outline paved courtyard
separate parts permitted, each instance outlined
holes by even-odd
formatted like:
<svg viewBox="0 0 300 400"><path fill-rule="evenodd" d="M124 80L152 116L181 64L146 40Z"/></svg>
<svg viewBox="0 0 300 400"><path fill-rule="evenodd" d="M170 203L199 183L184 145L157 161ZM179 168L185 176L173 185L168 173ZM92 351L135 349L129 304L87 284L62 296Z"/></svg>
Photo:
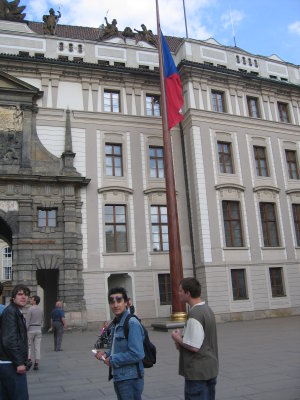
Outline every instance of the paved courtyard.
<svg viewBox="0 0 300 400"><path fill-rule="evenodd" d="M291 317L218 324L220 371L217 387L217 400L300 400L300 317ZM42 347L42 358L39 371L29 371L28 376L30 400L81 400L116 399L113 388L113 384L107 380L108 371L106 366L95 359L91 351L97 337L97 331L68 332L64 335L62 352L53 352L53 337L50 333L43 336ZM170 332L158 332L150 330L151 340L156 344L158 351L158 362L153 368L146 370L143 400L153 399L170 400L183 399L183 378L178 375L178 354L170 338Z"/></svg>

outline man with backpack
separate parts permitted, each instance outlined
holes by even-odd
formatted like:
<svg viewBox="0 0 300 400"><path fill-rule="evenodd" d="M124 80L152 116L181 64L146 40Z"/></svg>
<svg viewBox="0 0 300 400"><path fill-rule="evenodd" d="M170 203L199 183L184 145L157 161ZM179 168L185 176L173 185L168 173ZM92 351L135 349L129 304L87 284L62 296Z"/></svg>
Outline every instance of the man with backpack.
<svg viewBox="0 0 300 400"><path fill-rule="evenodd" d="M185 400L190 400L194 399L203 400L215 400L215 394L216 380L218 373L218 348L216 323L214 314L210 307L201 299L201 286L199 281L194 278L190 277L182 280L180 284L178 294L181 301L187 303L190 307L183 334L177 329L172 332L172 337L176 346L180 353L179 368L179 374L185 377Z"/></svg>
<svg viewBox="0 0 300 400"><path fill-rule="evenodd" d="M115 287L110 290L108 296L108 300L111 310L115 316L111 331L111 347L105 352L98 350L96 354L96 358L103 361L109 368L109 379L113 378L114 382L114 387L118 400L141 400L144 386L144 373L143 360L145 355L143 342L144 340L144 330L138 319L134 317L128 319L127 316L130 315L128 308L128 298L126 290L121 287ZM124 327L125 321L128 326Z"/></svg>

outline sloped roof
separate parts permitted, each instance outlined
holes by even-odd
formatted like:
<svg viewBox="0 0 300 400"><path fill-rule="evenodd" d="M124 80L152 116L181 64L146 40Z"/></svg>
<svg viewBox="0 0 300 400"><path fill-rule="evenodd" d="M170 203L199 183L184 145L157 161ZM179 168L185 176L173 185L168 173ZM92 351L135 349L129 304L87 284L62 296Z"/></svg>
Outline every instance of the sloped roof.
<svg viewBox="0 0 300 400"><path fill-rule="evenodd" d="M87 27L66 25L62 25L58 24L56 27L56 32L55 37L59 38L70 39L75 39L83 41L87 40L92 41L98 41L99 32L98 28ZM170 51L175 52L183 40L184 39L172 36L164 36L167 41ZM43 22L37 22L27 21L29 28L33 31L39 34L43 35Z"/></svg>

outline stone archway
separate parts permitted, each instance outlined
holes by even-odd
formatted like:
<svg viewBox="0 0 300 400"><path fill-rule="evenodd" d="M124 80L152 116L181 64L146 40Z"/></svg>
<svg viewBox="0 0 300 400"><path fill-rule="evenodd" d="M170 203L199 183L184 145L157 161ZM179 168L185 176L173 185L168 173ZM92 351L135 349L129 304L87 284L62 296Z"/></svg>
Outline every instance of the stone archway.
<svg viewBox="0 0 300 400"><path fill-rule="evenodd" d="M3 210L0 210L0 281L3 283L4 287L2 295L0 299L0 303L4 304L8 302L11 294L12 286L12 281L13 267L12 263L13 257L12 258L13 250L12 246L13 240L13 228L16 224L16 217L12 218L9 214Z"/></svg>

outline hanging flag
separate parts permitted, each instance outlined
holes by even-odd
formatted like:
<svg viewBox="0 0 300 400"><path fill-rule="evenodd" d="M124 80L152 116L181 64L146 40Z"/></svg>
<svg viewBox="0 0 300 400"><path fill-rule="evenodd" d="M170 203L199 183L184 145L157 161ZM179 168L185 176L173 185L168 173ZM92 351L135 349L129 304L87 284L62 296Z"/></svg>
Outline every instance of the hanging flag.
<svg viewBox="0 0 300 400"><path fill-rule="evenodd" d="M182 105L183 107L182 86L181 81L178 72L171 54L165 39L161 32L161 38L163 54L164 73L165 77L166 99L167 103L168 123L169 130L183 120L183 116L180 112Z"/></svg>

